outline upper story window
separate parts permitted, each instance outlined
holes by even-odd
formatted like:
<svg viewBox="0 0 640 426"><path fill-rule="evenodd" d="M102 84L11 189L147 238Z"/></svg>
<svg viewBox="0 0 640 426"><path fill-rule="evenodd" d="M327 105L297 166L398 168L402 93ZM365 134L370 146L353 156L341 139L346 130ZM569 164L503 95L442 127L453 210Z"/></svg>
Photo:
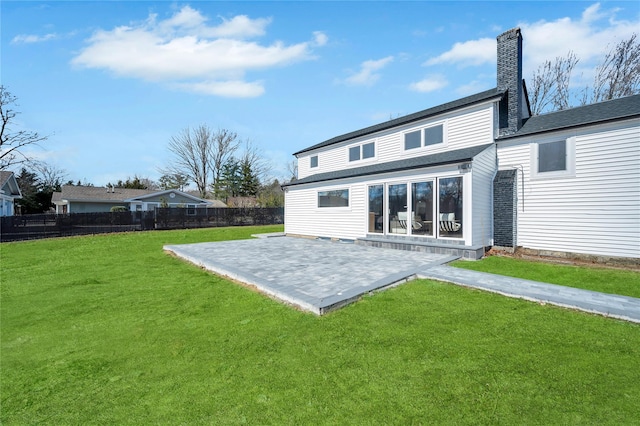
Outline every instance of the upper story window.
<svg viewBox="0 0 640 426"><path fill-rule="evenodd" d="M318 167L318 157L317 155L315 156L310 157L310 167L313 168Z"/></svg>
<svg viewBox="0 0 640 426"><path fill-rule="evenodd" d="M361 145L353 146L349 148L349 160L350 162L362 160L375 157L375 142L372 142Z"/></svg>
<svg viewBox="0 0 640 426"><path fill-rule="evenodd" d="M575 176L575 152L574 139L570 138L566 140L544 142L540 142L532 144L531 157L531 166L532 178L550 178Z"/></svg>
<svg viewBox="0 0 640 426"><path fill-rule="evenodd" d="M404 134L404 149L407 150L444 143L444 136L443 123L435 126L431 126L423 129L410 132Z"/></svg>

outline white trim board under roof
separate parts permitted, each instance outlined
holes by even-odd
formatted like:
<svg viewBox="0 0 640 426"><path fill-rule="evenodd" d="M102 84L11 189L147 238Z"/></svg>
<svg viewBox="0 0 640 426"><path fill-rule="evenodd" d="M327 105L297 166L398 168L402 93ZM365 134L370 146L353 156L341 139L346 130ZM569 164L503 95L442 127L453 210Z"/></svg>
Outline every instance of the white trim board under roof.
<svg viewBox="0 0 640 426"><path fill-rule="evenodd" d="M282 185L283 188L293 186L312 183L379 174L407 170L445 165L472 161L474 157L493 145L493 143L484 145L449 151L423 156L360 167L346 169L312 175L299 180L287 183Z"/></svg>

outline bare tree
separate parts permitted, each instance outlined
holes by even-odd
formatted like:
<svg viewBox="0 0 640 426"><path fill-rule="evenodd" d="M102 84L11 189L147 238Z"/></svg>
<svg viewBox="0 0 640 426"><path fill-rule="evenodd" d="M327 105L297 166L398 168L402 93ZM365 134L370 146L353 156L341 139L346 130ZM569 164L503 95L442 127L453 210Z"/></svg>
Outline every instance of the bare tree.
<svg viewBox="0 0 640 426"><path fill-rule="evenodd" d="M578 104L583 105L628 96L640 93L640 45L636 34L632 34L629 38L621 41L610 49L596 69L593 85L585 87L580 95L571 93L570 86L570 81L573 70L579 60L573 52L569 52L566 57L558 57L553 61L546 61L533 73L530 94L530 103L533 116L544 112L560 110L573 106L571 100L579 98Z"/></svg>
<svg viewBox="0 0 640 426"><path fill-rule="evenodd" d="M289 175L288 179L286 179L286 181L293 182L297 180L298 172L298 164L297 159L293 159L287 163L287 171Z"/></svg>
<svg viewBox="0 0 640 426"><path fill-rule="evenodd" d="M213 147L211 130L204 124L193 129L187 128L182 130L177 136L173 136L169 142L168 149L174 154L174 160L166 172L171 173L181 173L188 176L196 185L201 197L206 198L211 169Z"/></svg>
<svg viewBox="0 0 640 426"><path fill-rule="evenodd" d="M39 179L39 181L44 188L48 188L52 190L56 190L59 191L61 186L68 175L67 174L66 170L58 168L55 166L42 162L38 162L34 167L37 172Z"/></svg>
<svg viewBox="0 0 640 426"><path fill-rule="evenodd" d="M588 95L589 91L586 89L582 100L582 104L591 103L614 99L640 93L640 45L637 39L637 34L634 33L630 38L619 42L615 47L608 52L601 64L597 67L593 85L590 96Z"/></svg>
<svg viewBox="0 0 640 426"><path fill-rule="evenodd" d="M35 160L24 151L24 148L47 140L48 136L42 136L36 132L25 130L15 130L12 128L14 119L19 113L12 107L16 105L17 98L13 95L2 85L0 85L0 113L1 117L0 142L0 170L4 170L12 167L31 163Z"/></svg>
<svg viewBox="0 0 640 426"><path fill-rule="evenodd" d="M533 74L532 83L533 81L530 99L531 110L533 115L537 115L549 109L554 110L561 110L569 108L569 102L570 94L569 87L572 72L579 60L571 50L565 57L557 57L553 62L549 60L545 61Z"/></svg>
<svg viewBox="0 0 640 426"><path fill-rule="evenodd" d="M213 181L212 183L215 188L220 180L222 169L225 163L230 159L237 149L239 145L238 137L236 133L225 129L218 129L213 136L213 145L211 161L213 176Z"/></svg>
<svg viewBox="0 0 640 426"><path fill-rule="evenodd" d="M168 168L160 170L164 175L184 175L194 182L202 198L206 198L210 182L215 188L215 184L220 178L220 173L223 165L238 147L237 134L228 130L220 129L214 132L204 123L194 129L186 128L177 135L171 138L168 147L174 156L174 160Z"/></svg>
<svg viewBox="0 0 640 426"><path fill-rule="evenodd" d="M271 171L271 166L264 156L262 152L251 140L247 139L244 143L244 147L240 159L240 163L249 167L253 172L260 182L263 182Z"/></svg>

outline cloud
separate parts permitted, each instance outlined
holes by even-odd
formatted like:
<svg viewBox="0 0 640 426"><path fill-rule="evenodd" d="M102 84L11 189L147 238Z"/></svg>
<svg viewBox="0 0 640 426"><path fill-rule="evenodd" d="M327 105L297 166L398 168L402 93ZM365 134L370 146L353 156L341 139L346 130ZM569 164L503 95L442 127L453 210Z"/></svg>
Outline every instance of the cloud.
<svg viewBox="0 0 640 426"><path fill-rule="evenodd" d="M573 73L572 84L577 87L590 83L595 68L609 50L619 42L628 38L640 28L640 20L636 10L627 11L626 20L617 17L625 11L619 8L603 9L600 3L594 3L584 9L578 17L562 17L551 21L541 20L533 22L521 21L516 26L521 28L524 40L523 75L527 80L537 68L547 60L553 60L558 57L565 57L569 51L573 51L580 61ZM460 68L475 66L496 66L496 38L480 38L453 44L450 50L429 59L422 65L427 67L456 65ZM483 87L480 81L474 81L456 89L457 94L468 93L475 87ZM429 88L433 82L425 81L412 84L412 89Z"/></svg>
<svg viewBox="0 0 640 426"><path fill-rule="evenodd" d="M352 75L344 80L345 83L350 85L369 86L373 85L380 77L380 74L375 72L380 70L394 60L393 56L389 56L378 60L368 60L363 62L360 67L360 71Z"/></svg>
<svg viewBox="0 0 640 426"><path fill-rule="evenodd" d="M265 92L262 82L247 82L239 80L229 80L225 81L210 81L191 83L179 83L174 86L180 89L197 93L213 95L224 97L248 98L260 96Z"/></svg>
<svg viewBox="0 0 640 426"><path fill-rule="evenodd" d="M577 65L585 70L593 68L611 48L621 40L629 38L640 26L637 10L630 14L631 20L619 20L616 15L621 11L617 9L603 10L598 2L585 9L578 19L565 17L552 21L541 20L532 23L524 22L519 23L524 39L524 68L527 76L546 60L552 60L556 58L565 56L571 49L581 61ZM579 74L581 70L576 70L575 75Z"/></svg>
<svg viewBox="0 0 640 426"><path fill-rule="evenodd" d="M440 64L457 64L460 66L481 65L487 63L495 63L496 59L496 40L491 38L481 38L481 39L455 43L452 49L436 57L428 59L423 65L428 66Z"/></svg>
<svg viewBox="0 0 640 426"><path fill-rule="evenodd" d="M43 36L35 35L29 35L23 34L15 36L10 43L17 44L26 44L43 42L58 38L58 35L54 33L50 33Z"/></svg>
<svg viewBox="0 0 640 426"><path fill-rule="evenodd" d="M431 75L420 81L410 84L409 89L416 92L425 93L432 92L443 88L447 86L448 82L445 76L441 75Z"/></svg>
<svg viewBox="0 0 640 426"><path fill-rule="evenodd" d="M108 70L117 76L137 78L152 81L167 83L172 86L205 94L232 97L259 96L264 93L263 81L247 82L243 79L247 72L289 65L294 63L314 59L312 47L325 45L328 39L324 33L314 32L312 40L289 45L279 41L264 45L251 39L265 35L270 18L252 19L242 14L229 19L221 18L222 22L212 26L207 24L208 18L189 6L184 6L171 17L165 20L158 20L157 15L151 14L145 21L115 28L111 30L97 30L90 38L86 47L71 61L73 65L84 68Z"/></svg>

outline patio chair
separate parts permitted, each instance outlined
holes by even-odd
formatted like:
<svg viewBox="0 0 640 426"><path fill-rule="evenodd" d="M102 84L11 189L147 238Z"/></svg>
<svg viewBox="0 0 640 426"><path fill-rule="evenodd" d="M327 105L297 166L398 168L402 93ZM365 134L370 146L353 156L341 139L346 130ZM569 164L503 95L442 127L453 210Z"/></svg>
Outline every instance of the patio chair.
<svg viewBox="0 0 640 426"><path fill-rule="evenodd" d="M457 221L455 219L455 213L440 213L440 222L439 226L441 232L455 232L459 231L462 225Z"/></svg>

